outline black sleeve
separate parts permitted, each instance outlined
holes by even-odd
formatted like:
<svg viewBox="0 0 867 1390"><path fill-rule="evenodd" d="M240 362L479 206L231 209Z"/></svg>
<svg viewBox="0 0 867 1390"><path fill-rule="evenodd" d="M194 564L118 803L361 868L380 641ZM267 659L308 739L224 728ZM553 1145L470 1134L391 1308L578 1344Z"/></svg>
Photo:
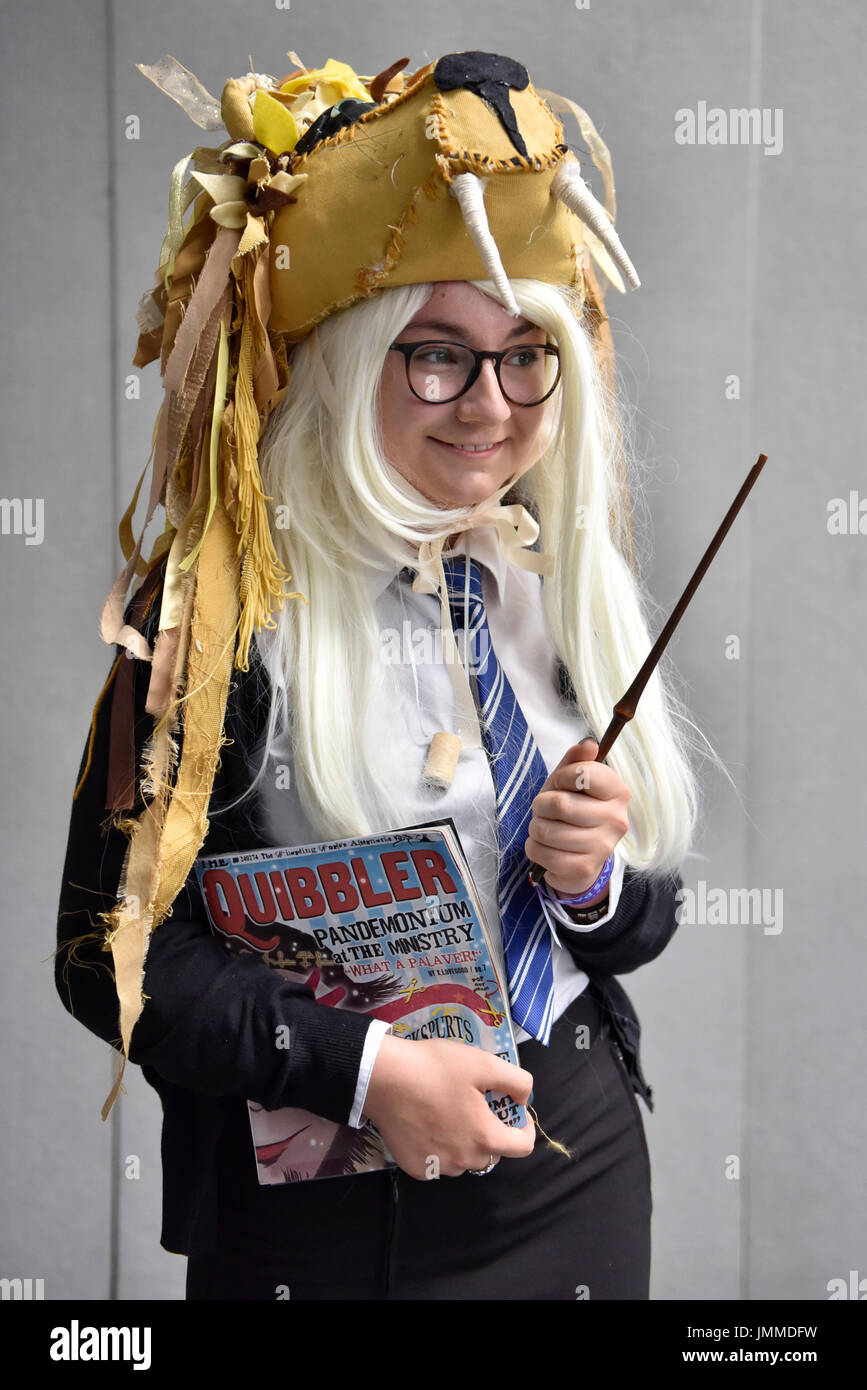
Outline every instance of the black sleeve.
<svg viewBox="0 0 867 1390"><path fill-rule="evenodd" d="M677 893L683 885L679 874L661 875L644 874L627 867L617 907L611 918L600 926L579 932L557 922L558 935L579 967L596 976L608 976L628 973L656 958L669 942L677 926Z"/></svg>
<svg viewBox="0 0 867 1390"><path fill-rule="evenodd" d="M230 956L209 929L194 870L165 921L153 932L147 954L143 987L146 1003L131 1036L130 1061L150 1067L174 1085L213 1097L243 1097L270 1109L295 1105L344 1124L351 1113L369 1017L316 1004L312 991L250 955ZM73 802L59 907L55 976L57 989L67 1010L94 1033L119 1049L119 1011L110 952L104 949L97 915L115 905L127 840L105 807L112 702L107 691L96 714L90 768ZM249 674L233 669L227 709L226 736L209 809L210 829L199 855L262 847L253 813L240 806L232 819L218 810L249 786L249 766L244 752L250 743L251 717L263 712L262 667L254 662L252 642ZM136 659L133 684L135 769L141 769L143 745L154 724L145 707L151 664ZM142 628L152 645L159 613L159 596ZM289 1025L289 1047L277 1046L278 1029ZM143 808L138 775L134 816ZM79 781L87 760L87 748L79 772Z"/></svg>

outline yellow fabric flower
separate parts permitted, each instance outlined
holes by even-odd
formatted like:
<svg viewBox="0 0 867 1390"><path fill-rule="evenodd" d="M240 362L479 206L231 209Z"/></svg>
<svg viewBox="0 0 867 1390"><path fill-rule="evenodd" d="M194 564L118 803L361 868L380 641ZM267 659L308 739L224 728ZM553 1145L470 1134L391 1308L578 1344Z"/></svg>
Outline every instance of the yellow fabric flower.
<svg viewBox="0 0 867 1390"><path fill-rule="evenodd" d="M371 100L369 90L350 66L330 58L323 68L309 70L284 82L279 90L286 94L298 93L311 88L315 89L317 99L322 101L324 109L345 98L355 98L367 102Z"/></svg>

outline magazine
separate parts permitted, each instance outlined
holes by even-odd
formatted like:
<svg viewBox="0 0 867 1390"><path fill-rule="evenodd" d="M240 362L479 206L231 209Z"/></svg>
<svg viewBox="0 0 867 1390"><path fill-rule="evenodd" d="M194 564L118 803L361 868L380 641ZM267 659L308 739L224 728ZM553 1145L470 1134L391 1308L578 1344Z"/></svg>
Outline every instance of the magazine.
<svg viewBox="0 0 867 1390"><path fill-rule="evenodd" d="M265 849L197 859L195 868L211 928L231 953L250 952L313 989L319 1005L364 1012L389 1023L396 1037L452 1039L474 1045L519 1065L500 956L485 921L481 903L453 821L446 819L373 836L298 847ZM357 1130L294 1107L270 1110L248 1101L259 1183L264 1185L377 1171L396 1164L372 1121ZM528 1124L525 1108L504 1094L485 1093L493 1113L510 1127Z"/></svg>

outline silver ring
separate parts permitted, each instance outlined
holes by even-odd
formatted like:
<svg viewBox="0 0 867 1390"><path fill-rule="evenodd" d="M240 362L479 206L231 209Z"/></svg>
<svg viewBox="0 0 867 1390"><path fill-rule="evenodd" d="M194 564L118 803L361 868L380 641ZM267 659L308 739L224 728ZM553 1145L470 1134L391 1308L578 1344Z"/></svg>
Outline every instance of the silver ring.
<svg viewBox="0 0 867 1390"><path fill-rule="evenodd" d="M489 1164L486 1168L479 1170L475 1170L469 1169L465 1171L470 1174L480 1176L491 1172L496 1165L497 1159L496 1161L492 1152L490 1158L491 1160Z"/></svg>

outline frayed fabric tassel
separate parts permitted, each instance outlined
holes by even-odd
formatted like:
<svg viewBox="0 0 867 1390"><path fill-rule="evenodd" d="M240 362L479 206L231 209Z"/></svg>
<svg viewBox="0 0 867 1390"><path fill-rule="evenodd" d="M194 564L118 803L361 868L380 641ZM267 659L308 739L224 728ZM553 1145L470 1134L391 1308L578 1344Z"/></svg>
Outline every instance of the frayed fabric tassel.
<svg viewBox="0 0 867 1390"><path fill-rule="evenodd" d="M253 381L255 366L262 354L264 334L255 311L254 294L255 261L248 255L242 267L239 286L244 298L245 306L236 378L234 427L238 478L237 526L239 541L238 551L244 553L241 592L241 617L236 667L247 671L249 646L254 630L260 627L273 627L272 607L282 608L285 599L304 597L299 593L285 593L285 586L292 577L277 558L269 525L264 490L258 465L259 411L255 401Z"/></svg>
<svg viewBox="0 0 867 1390"><path fill-rule="evenodd" d="M539 1121L535 1110L530 1104L526 1108L536 1127L546 1140L548 1147L571 1159L573 1156L572 1151L559 1141L552 1138L546 1134Z"/></svg>
<svg viewBox="0 0 867 1390"><path fill-rule="evenodd" d="M158 792L137 821L128 850L119 890L121 898L111 915L112 929L108 934L120 1007L119 1025L124 1062L129 1057L132 1034L145 1002L143 992L144 970L151 933L167 918L209 830L208 810L221 744L239 610L239 579L234 526L219 500L196 563L195 584L188 591L192 614L186 643L179 644L174 687L178 687L183 666L185 698L173 703L157 730L157 744L147 752ZM170 788L171 748L165 748L183 704L183 743L174 786ZM122 1066L101 1113L106 1120L121 1088Z"/></svg>

